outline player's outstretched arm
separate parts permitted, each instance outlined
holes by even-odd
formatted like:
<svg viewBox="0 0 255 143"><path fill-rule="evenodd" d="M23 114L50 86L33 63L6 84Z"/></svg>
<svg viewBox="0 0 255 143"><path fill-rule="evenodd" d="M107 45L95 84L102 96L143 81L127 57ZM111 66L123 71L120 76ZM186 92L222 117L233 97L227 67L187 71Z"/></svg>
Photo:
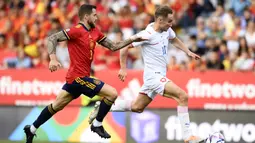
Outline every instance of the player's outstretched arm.
<svg viewBox="0 0 255 143"><path fill-rule="evenodd" d="M129 38L129 39L117 42L114 42L107 38L101 42L99 43L103 46L111 50L112 51L116 51L125 47L133 42L138 42L148 40L146 39L145 39L139 36L135 35L134 35Z"/></svg>
<svg viewBox="0 0 255 143"><path fill-rule="evenodd" d="M60 32L53 34L52 35L48 37L47 45L48 51L50 58L49 69L52 73L53 72L57 70L61 67L61 65L57 60L56 53L56 49L57 43L63 41L68 40L63 31L60 31Z"/></svg>
<svg viewBox="0 0 255 143"><path fill-rule="evenodd" d="M130 43L130 45L120 50L120 70L118 74L118 78L122 81L124 81L127 75L126 68L126 64L128 53L128 49L134 46L131 45Z"/></svg>
<svg viewBox="0 0 255 143"><path fill-rule="evenodd" d="M190 51L181 40L177 37L175 37L172 41L174 46L182 50L183 51L184 51L187 55Z"/></svg>
<svg viewBox="0 0 255 143"><path fill-rule="evenodd" d="M179 38L175 37L172 41L174 46L180 49L186 53L187 55L188 53L188 57L189 56L196 59L200 59L200 56L197 55L189 50L185 45Z"/></svg>
<svg viewBox="0 0 255 143"><path fill-rule="evenodd" d="M68 40L63 31L60 31L60 32L52 34L53 35L49 36L47 40L48 40L47 45L49 55L57 53L56 52L56 47L58 42L64 41Z"/></svg>

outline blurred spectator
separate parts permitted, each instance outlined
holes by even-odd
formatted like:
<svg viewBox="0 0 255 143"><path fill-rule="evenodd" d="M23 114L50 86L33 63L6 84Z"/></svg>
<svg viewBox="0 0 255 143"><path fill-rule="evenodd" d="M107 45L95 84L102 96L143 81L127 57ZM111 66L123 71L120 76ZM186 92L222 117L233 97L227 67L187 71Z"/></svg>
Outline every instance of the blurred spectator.
<svg viewBox="0 0 255 143"><path fill-rule="evenodd" d="M224 40L220 45L219 48L219 57L220 61L223 61L225 59L229 52L227 48L226 43Z"/></svg>
<svg viewBox="0 0 255 143"><path fill-rule="evenodd" d="M233 8L236 15L238 16L242 16L243 14L243 12L245 8L250 6L251 2L250 4L250 0L231 0L231 8Z"/></svg>
<svg viewBox="0 0 255 143"><path fill-rule="evenodd" d="M190 40L188 47L191 51L200 55L204 55L205 53L206 48L205 47L205 43L204 39L197 40L196 36L195 35L191 35L190 38L189 42ZM200 35L201 37L199 38L202 38L202 35Z"/></svg>
<svg viewBox="0 0 255 143"><path fill-rule="evenodd" d="M170 59L169 66L168 64L168 69L173 70L173 71L180 70L180 65L182 64L177 64L176 59L176 57L175 56L171 56ZM181 62L184 63L186 62Z"/></svg>
<svg viewBox="0 0 255 143"><path fill-rule="evenodd" d="M216 38L214 37L208 37L206 40L206 45L205 43L206 49L206 54L209 52L214 52L212 51L216 52L219 51L219 48L217 44L219 43L216 43Z"/></svg>
<svg viewBox="0 0 255 143"><path fill-rule="evenodd" d="M210 19L209 25L209 29L206 33L208 38L209 37L212 38L216 38L216 40L220 40L223 39L224 32L222 28L220 26L219 19L215 17L214 17Z"/></svg>
<svg viewBox="0 0 255 143"><path fill-rule="evenodd" d="M225 41L224 41L220 44L219 51L219 59L222 64L223 64L224 68L224 70L229 71L232 69L232 65L229 55L229 51L228 49ZM235 52L234 54L236 54Z"/></svg>
<svg viewBox="0 0 255 143"><path fill-rule="evenodd" d="M144 65L143 60L141 54L141 47L138 48L137 46L136 48L134 48L130 50L129 49L129 54L128 56L131 62L131 67L134 69L144 69Z"/></svg>
<svg viewBox="0 0 255 143"><path fill-rule="evenodd" d="M246 28L249 21L255 21L255 18L253 14L252 16L252 14L248 8L247 7L244 11L244 14L241 18L241 23L242 29L245 29Z"/></svg>
<svg viewBox="0 0 255 143"><path fill-rule="evenodd" d="M242 50L241 55L234 63L234 70L241 71L249 71L253 70L254 63L254 59L252 59L247 51L243 51Z"/></svg>
<svg viewBox="0 0 255 143"><path fill-rule="evenodd" d="M105 53L106 58L105 56L106 64L107 68L114 69L118 69L120 68L119 59L119 51L115 51L115 52L108 50L106 50ZM123 36L124 36L121 30L120 29L116 29L108 35L108 38L115 42L117 42L123 40Z"/></svg>
<svg viewBox="0 0 255 143"><path fill-rule="evenodd" d="M129 6L125 6L120 10L118 18L118 24L120 27L124 37L122 38L126 39L134 34L133 31L134 33L133 28L133 20L131 10Z"/></svg>
<svg viewBox="0 0 255 143"><path fill-rule="evenodd" d="M26 68L31 68L32 64L31 59L25 55L24 51L21 49L20 48L17 52L17 57L12 58L8 58L4 60L4 66L10 68L15 68L19 69Z"/></svg>
<svg viewBox="0 0 255 143"><path fill-rule="evenodd" d="M61 42L56 48L56 55L63 68L67 68L69 67L69 63L70 63L68 50L66 42Z"/></svg>
<svg viewBox="0 0 255 143"><path fill-rule="evenodd" d="M33 66L35 68L48 68L49 61L49 57L47 51L42 49L42 51L40 51L40 53L39 57L35 58L32 60Z"/></svg>
<svg viewBox="0 0 255 143"><path fill-rule="evenodd" d="M241 53L244 52L248 52L248 45L245 37L240 37L238 42L239 42L238 54L237 52L238 56L241 56Z"/></svg>
<svg viewBox="0 0 255 143"><path fill-rule="evenodd" d="M207 67L208 69L223 70L224 69L224 65L221 63L219 58L218 53L213 51L214 52L210 52L209 55L208 62L207 63Z"/></svg>
<svg viewBox="0 0 255 143"><path fill-rule="evenodd" d="M0 35L0 50L5 49L6 49L7 45L6 46L5 36L4 35Z"/></svg>
<svg viewBox="0 0 255 143"><path fill-rule="evenodd" d="M183 62L188 62L189 61L189 57L185 54L187 53L185 53L179 49L174 47L170 47L170 50L169 48L168 53L169 57L173 57L173 55L176 59L177 64L179 64Z"/></svg>
<svg viewBox="0 0 255 143"><path fill-rule="evenodd" d="M193 50L194 52L198 52L196 53L201 55L204 54L205 48L205 41L207 37L207 30L205 24L205 19L202 17L198 17L196 21L196 27L195 31L191 33L192 37L191 35L191 40L195 42L196 42L196 46L198 47L197 51Z"/></svg>
<svg viewBox="0 0 255 143"><path fill-rule="evenodd" d="M253 0L251 2L251 6L249 8L250 11L253 16L255 15L255 1Z"/></svg>
<svg viewBox="0 0 255 143"><path fill-rule="evenodd" d="M233 29L234 31L235 26L234 21L235 15L233 9L229 9L221 18L221 20L220 25L221 23L223 27L221 27L225 29L225 34L227 35L231 33L232 33Z"/></svg>
<svg viewBox="0 0 255 143"><path fill-rule="evenodd" d="M242 29L241 25L241 21L239 17L235 17L234 22L235 26L234 24L234 28L231 33L225 33L225 38L223 38L227 41L227 45L229 52L232 52L237 53L239 46L239 40L238 42L239 37L243 37L245 33L245 29Z"/></svg>
<svg viewBox="0 0 255 143"><path fill-rule="evenodd" d="M113 52L109 50L108 50L104 47L100 46L102 45L97 45L95 49L94 60L94 67L95 71L106 69L108 68L113 69L119 69L120 65L119 64L119 51ZM117 42L123 39L123 34L119 28L117 27L116 26L113 30L112 28L112 32L109 33L107 37L113 41Z"/></svg>
<svg viewBox="0 0 255 143"><path fill-rule="evenodd" d="M249 21L247 25L246 34L245 32L245 37L247 41L247 44L249 48L255 48L255 25L254 21Z"/></svg>

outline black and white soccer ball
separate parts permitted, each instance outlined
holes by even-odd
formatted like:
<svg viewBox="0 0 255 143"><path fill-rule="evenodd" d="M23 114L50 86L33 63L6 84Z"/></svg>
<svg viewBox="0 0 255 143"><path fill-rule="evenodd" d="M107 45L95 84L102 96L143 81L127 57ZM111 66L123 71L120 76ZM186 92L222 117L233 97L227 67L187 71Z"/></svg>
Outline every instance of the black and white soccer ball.
<svg viewBox="0 0 255 143"><path fill-rule="evenodd" d="M208 138L206 139L205 143L225 143L225 140L223 135L219 132L215 132L211 134L210 134Z"/></svg>

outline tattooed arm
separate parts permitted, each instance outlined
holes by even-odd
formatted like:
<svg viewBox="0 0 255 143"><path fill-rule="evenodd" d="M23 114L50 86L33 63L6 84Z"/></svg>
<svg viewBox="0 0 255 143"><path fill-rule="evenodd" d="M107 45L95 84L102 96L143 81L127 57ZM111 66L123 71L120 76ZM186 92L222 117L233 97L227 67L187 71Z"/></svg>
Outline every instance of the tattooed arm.
<svg viewBox="0 0 255 143"><path fill-rule="evenodd" d="M128 45L132 43L133 41L131 39L123 40L125 41L114 42L107 38L101 42L100 43L101 45L111 50L112 51L116 51L123 48Z"/></svg>
<svg viewBox="0 0 255 143"><path fill-rule="evenodd" d="M67 40L67 38L63 31L60 31L60 32L53 34L50 36L48 38L47 46L49 55L50 57L49 69L52 73L53 72L57 70L61 67L61 65L57 60L56 53L56 49L57 43L63 41Z"/></svg>
<svg viewBox="0 0 255 143"><path fill-rule="evenodd" d="M52 35L48 37L47 48L48 48L48 52L50 56L51 61L52 59L56 59L56 54L55 56L56 52L56 47L58 42L64 41L68 40L66 36L63 31L60 31L60 32L52 34Z"/></svg>
<svg viewBox="0 0 255 143"><path fill-rule="evenodd" d="M132 36L128 39L123 41L115 42L114 42L107 38L103 40L103 41L98 44L100 44L105 47L111 50L112 51L116 51L125 47L133 42L139 42L144 41L149 39L142 38L141 36L134 35Z"/></svg>

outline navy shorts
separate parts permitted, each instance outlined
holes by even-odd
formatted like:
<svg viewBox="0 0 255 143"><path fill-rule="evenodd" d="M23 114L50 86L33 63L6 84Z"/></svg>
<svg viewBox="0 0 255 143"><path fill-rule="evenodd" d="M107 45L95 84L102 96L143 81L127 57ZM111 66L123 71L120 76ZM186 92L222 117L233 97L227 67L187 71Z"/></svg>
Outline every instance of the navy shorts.
<svg viewBox="0 0 255 143"><path fill-rule="evenodd" d="M62 89L67 91L68 92L72 95L74 99L79 97L82 93L83 94L91 98L92 98L99 93L104 84L105 83L97 79L89 77L77 77L71 84L67 83L66 82L62 88Z"/></svg>

